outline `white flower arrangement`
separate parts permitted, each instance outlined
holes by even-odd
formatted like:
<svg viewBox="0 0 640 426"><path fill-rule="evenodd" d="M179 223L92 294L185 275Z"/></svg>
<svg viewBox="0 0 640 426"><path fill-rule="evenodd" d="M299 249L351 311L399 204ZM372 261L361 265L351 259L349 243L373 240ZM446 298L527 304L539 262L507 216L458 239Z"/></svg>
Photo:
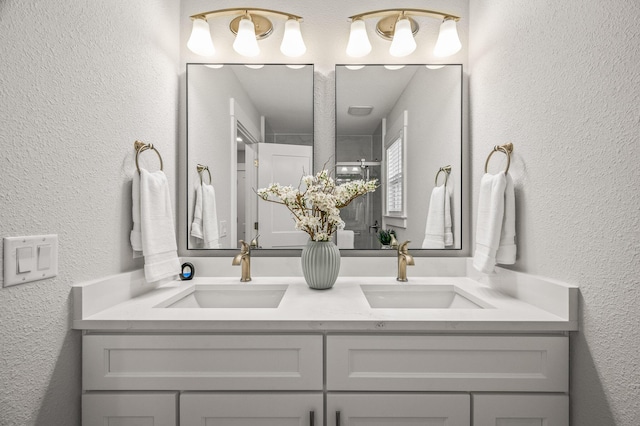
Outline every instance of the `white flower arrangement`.
<svg viewBox="0 0 640 426"><path fill-rule="evenodd" d="M263 200L285 205L289 209L296 224L294 228L306 232L313 241L329 241L336 230L344 228L344 222L340 216L340 210L348 205L357 197L376 190L377 186L377 179L367 181L357 180L338 185L336 185L334 179L330 177L327 170L323 170L314 176L308 175L302 177L301 182L306 188L302 190L291 186L282 186L277 183L272 183L268 187L259 189L256 194Z"/></svg>

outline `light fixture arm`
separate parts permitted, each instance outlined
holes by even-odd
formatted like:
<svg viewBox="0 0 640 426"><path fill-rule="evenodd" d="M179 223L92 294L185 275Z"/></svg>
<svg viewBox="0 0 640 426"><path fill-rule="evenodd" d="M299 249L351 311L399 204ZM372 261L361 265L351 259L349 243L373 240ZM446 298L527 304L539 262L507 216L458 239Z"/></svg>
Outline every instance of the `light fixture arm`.
<svg viewBox="0 0 640 426"><path fill-rule="evenodd" d="M238 15L240 12L244 15L253 13L268 14L279 16L283 16L289 19L293 19L301 22L303 18L300 16L284 12L269 9L255 8L229 8L223 9L210 11L196 14L190 16L191 20L199 19L203 19L205 20L211 17L217 16L232 15Z"/></svg>
<svg viewBox="0 0 640 426"><path fill-rule="evenodd" d="M367 12L351 16L348 19L352 21L358 19L364 19L397 15L418 16L425 16L438 19L459 21L460 17L450 14L431 10L419 9L385 9L383 10L379 10Z"/></svg>

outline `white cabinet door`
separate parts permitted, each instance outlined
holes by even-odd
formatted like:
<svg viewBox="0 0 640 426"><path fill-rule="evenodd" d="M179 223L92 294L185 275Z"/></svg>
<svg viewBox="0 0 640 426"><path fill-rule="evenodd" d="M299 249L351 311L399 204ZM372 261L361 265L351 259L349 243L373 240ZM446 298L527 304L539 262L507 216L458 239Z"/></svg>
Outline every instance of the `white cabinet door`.
<svg viewBox="0 0 640 426"><path fill-rule="evenodd" d="M377 393L373 394L329 393L327 397L327 426L470 426L470 396L466 394L411 394Z"/></svg>
<svg viewBox="0 0 640 426"><path fill-rule="evenodd" d="M287 393L261 394L253 393L183 393L180 398L180 426L323 426L323 397L321 393L305 393L301 394Z"/></svg>
<svg viewBox="0 0 640 426"><path fill-rule="evenodd" d="M178 397L176 392L166 393L141 393L120 392L116 393L91 393L82 395L82 426L177 426L177 409Z"/></svg>
<svg viewBox="0 0 640 426"><path fill-rule="evenodd" d="M515 395L497 394L489 395L473 395L474 415L474 426L569 426L569 400L567 395L559 394L521 394Z"/></svg>

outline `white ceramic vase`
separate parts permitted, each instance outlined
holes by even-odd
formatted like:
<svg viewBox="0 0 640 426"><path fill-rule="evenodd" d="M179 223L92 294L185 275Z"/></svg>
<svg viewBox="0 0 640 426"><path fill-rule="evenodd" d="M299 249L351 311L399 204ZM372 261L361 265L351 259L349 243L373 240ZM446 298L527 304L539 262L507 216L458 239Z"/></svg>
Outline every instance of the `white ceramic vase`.
<svg viewBox="0 0 640 426"><path fill-rule="evenodd" d="M331 241L317 241L309 240L302 251L301 260L302 268L305 279L309 287L313 289L323 290L331 288L334 284L338 276L340 267L340 252L336 245Z"/></svg>

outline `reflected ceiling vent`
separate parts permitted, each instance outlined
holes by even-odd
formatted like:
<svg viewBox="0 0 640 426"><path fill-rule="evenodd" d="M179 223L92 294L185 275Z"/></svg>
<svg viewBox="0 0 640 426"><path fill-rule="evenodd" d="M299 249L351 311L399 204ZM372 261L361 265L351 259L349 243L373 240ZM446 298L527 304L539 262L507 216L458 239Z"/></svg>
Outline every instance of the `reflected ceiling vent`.
<svg viewBox="0 0 640 426"><path fill-rule="evenodd" d="M348 114L354 116L365 116L370 115L374 107L370 106L349 106L348 110Z"/></svg>

